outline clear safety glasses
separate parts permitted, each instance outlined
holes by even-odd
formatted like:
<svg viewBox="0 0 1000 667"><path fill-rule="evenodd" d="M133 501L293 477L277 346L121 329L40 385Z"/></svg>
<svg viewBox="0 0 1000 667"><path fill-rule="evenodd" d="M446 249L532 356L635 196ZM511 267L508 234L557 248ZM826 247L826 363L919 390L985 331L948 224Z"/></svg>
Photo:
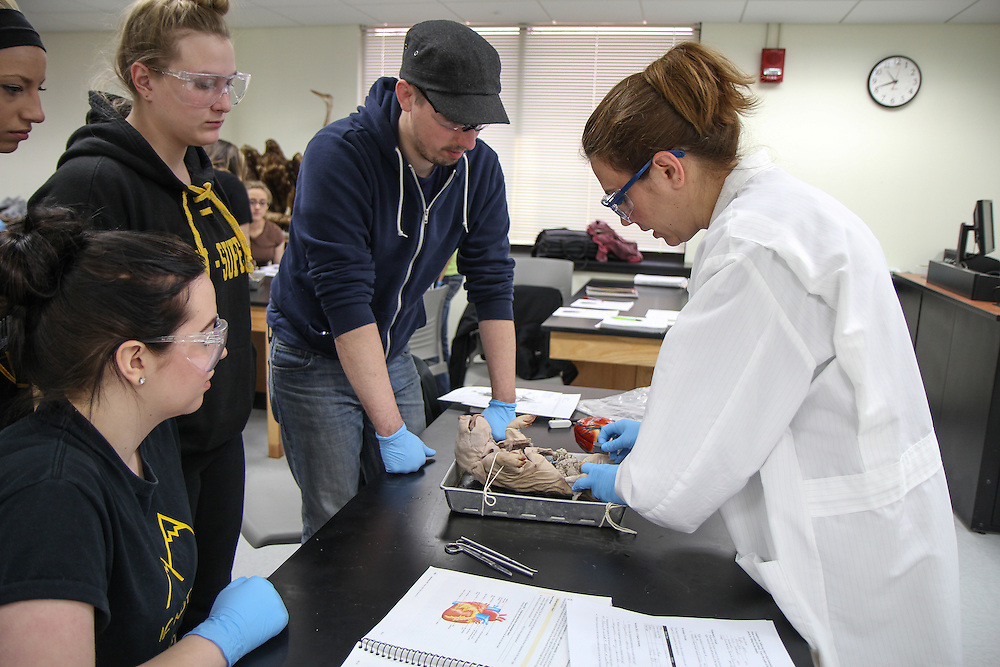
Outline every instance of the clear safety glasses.
<svg viewBox="0 0 1000 667"><path fill-rule="evenodd" d="M225 319L217 318L214 327L211 331L193 333L176 336L162 336L145 340L146 343L171 343L182 344L185 356L196 368L205 372L209 372L213 370L224 353L228 335L228 323Z"/></svg>
<svg viewBox="0 0 1000 667"><path fill-rule="evenodd" d="M222 75L206 73L198 73L168 69L155 69L160 73L177 79L180 83L178 98L185 104L196 107L205 108L211 107L219 101L224 93L228 93L232 105L237 105L245 95L250 81L251 75L247 73L237 72L233 75Z"/></svg>
<svg viewBox="0 0 1000 667"><path fill-rule="evenodd" d="M650 167L652 162L652 157L639 171L635 173L623 187L604 196L601 201L602 205L608 207L628 223L632 223L630 216L634 209L634 204L626 193ZM678 158L684 157L685 153L683 150L667 150Z"/></svg>

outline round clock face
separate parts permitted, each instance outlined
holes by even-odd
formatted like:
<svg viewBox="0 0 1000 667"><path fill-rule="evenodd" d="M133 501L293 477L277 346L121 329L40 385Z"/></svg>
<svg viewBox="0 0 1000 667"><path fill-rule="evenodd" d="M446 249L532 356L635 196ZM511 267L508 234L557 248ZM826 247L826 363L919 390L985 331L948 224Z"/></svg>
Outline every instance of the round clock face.
<svg viewBox="0 0 1000 667"><path fill-rule="evenodd" d="M882 60L873 67L868 79L868 89L873 100L883 106L893 108L902 106L909 102L916 96L921 84L921 71L913 60L904 56L891 56Z"/></svg>

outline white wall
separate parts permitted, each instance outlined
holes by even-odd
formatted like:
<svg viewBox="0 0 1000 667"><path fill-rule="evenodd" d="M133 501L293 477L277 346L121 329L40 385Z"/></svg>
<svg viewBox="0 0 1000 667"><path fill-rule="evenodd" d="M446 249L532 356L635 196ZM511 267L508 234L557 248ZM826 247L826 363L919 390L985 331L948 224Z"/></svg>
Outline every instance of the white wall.
<svg viewBox="0 0 1000 667"><path fill-rule="evenodd" d="M361 31L357 25L293 29L249 29L233 31L238 69L252 73L248 95L227 117L220 136L238 145L249 144L263 152L265 139L276 139L287 157L304 150L308 141L322 126L326 110L324 102L309 89L334 95L332 119L352 113L358 103ZM15 196L27 197L45 181L52 172L70 134L84 123L87 110L86 92L92 88L121 91L115 82L108 63L115 47L115 34L99 32L43 33L48 56L47 79L42 99L47 121L35 126L28 141L1 160L0 197Z"/></svg>
<svg viewBox="0 0 1000 667"><path fill-rule="evenodd" d="M332 119L336 120L353 112L359 103L358 97L360 69L361 29L355 25L292 29L248 29L233 31L238 69L251 73L252 77L247 96L229 115L221 133L221 137L241 146L248 143L263 152L265 139L275 139L289 159L294 153L304 151L309 140L322 127L326 109L324 102L309 90L333 94Z"/></svg>
<svg viewBox="0 0 1000 667"><path fill-rule="evenodd" d="M911 271L957 241L959 222L969 222L976 199L1000 199L1000 125L995 120L1000 109L1000 24L983 25L782 25L780 45L786 49L785 76L781 84L757 84L762 103L748 124L750 143L768 148L779 165L838 198L868 223L881 243L891 267ZM867 94L867 79L872 67L883 57L897 54L911 56L922 69L923 82L917 97L906 106L892 111L879 106ZM764 25L705 24L701 41L723 51L746 71L759 73L761 48L765 47Z"/></svg>
<svg viewBox="0 0 1000 667"><path fill-rule="evenodd" d="M784 83L757 85L762 104L748 124L749 144L767 147L780 166L838 197L869 224L881 242L892 267L910 271L956 241L959 222L969 221L975 199L1000 199L1000 124L994 122L1000 103L1000 24L982 25L782 25L780 45L787 49ZM359 82L360 29L355 25L296 29L249 29L234 31L238 67L254 75L248 96L229 116L221 136L239 145L250 144L262 149L265 138L275 138L288 156L302 149L322 123L325 107L309 88L334 94L334 118L351 113L370 82ZM49 52L48 82L43 101L48 118L14 154L3 157L0 196L29 194L49 176L70 132L84 122L86 90L98 68L100 49L113 47L113 36L105 33L51 33L42 35ZM899 110L885 110L870 100L865 86L870 69L880 58L895 54L909 55L921 66L924 82L917 99ZM766 45L764 24L703 24L702 41L723 51L747 72L759 72L760 50Z"/></svg>

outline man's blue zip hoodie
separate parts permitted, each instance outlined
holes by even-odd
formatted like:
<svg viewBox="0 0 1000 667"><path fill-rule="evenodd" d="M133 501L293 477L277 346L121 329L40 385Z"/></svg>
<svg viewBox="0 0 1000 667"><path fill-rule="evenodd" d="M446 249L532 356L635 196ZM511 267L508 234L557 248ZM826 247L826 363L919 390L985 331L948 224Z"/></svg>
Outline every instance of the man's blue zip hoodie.
<svg viewBox="0 0 1000 667"><path fill-rule="evenodd" d="M363 105L354 113L321 129L308 144L298 175L289 239L279 272L272 283L267 320L275 335L287 344L337 359L335 337L375 321L388 359L400 353L414 331L425 323L422 298L458 247L458 269L466 278L469 301L475 305L480 319L512 319L512 288L513 262L509 257L509 220L503 175L496 153L480 140L454 167L436 167L426 179L419 179L399 151L397 129L401 111L394 92L396 79L387 77L375 81Z"/></svg>

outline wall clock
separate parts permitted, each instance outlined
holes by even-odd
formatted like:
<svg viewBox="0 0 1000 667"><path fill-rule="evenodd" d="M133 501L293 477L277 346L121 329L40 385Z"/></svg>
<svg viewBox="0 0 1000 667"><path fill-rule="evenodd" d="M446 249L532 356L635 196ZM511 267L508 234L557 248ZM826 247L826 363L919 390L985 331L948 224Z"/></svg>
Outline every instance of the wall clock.
<svg viewBox="0 0 1000 667"><path fill-rule="evenodd" d="M908 57L896 55L884 58L873 67L868 78L868 90L873 100L884 107L895 108L901 107L911 101L916 95L921 85L921 71L915 62Z"/></svg>

